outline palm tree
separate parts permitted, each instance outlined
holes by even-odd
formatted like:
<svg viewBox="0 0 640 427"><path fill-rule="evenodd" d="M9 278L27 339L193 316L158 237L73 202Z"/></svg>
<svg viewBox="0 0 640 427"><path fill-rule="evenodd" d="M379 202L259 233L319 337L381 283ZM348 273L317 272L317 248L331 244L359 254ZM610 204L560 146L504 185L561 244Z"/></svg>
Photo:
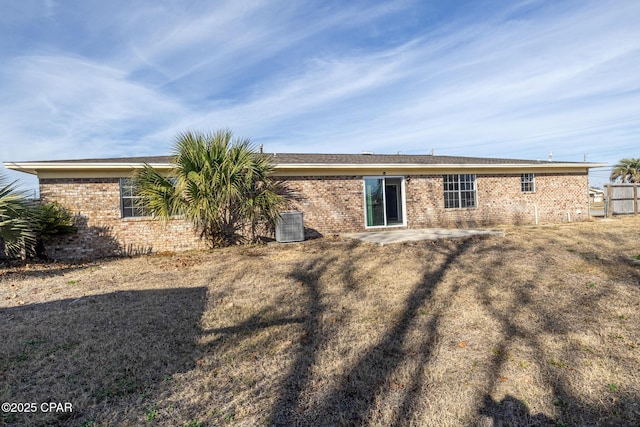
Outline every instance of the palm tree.
<svg viewBox="0 0 640 427"><path fill-rule="evenodd" d="M4 250L8 256L26 255L25 251L36 243L36 233L33 226L33 222L30 219L30 201L24 192L18 190L17 185L17 181L9 182L5 175L0 174L0 241L4 243Z"/></svg>
<svg viewBox="0 0 640 427"><path fill-rule="evenodd" d="M616 181L624 183L640 183L640 158L624 158L616 165L615 165L610 177L610 181L614 182Z"/></svg>
<svg viewBox="0 0 640 427"><path fill-rule="evenodd" d="M191 221L204 238L208 240L211 247L223 246L244 241L243 235L248 233L252 242L257 241L259 232L272 231L281 211L288 203L283 195L285 188L283 184L272 179L273 167L268 158L256 153L248 139L232 139L232 131L221 130L213 133L186 132L178 135L174 145L174 158L175 170L172 176L164 176L149 165L138 171L134 177L142 199L151 214L165 220L175 215L182 215Z"/></svg>
<svg viewBox="0 0 640 427"><path fill-rule="evenodd" d="M77 228L74 223L76 221L70 211L55 202L39 203L31 205L29 209L29 217L31 221L32 227L36 234L36 243L34 247L27 246L27 252L41 259L48 259L45 247L45 243L58 236L70 235L77 233Z"/></svg>

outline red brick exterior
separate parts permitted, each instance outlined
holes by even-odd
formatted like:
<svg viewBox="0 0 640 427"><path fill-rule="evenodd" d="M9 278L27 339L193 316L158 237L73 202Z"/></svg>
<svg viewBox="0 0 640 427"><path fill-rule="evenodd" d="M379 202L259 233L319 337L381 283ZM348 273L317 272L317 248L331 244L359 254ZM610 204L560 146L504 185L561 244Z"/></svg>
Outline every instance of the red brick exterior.
<svg viewBox="0 0 640 427"><path fill-rule="evenodd" d="M304 177L286 177L286 183L292 191L295 199L294 208L304 213L304 220L307 236L332 234L359 231L364 228L364 201L363 196L364 186L362 176L326 177L302 176Z"/></svg>
<svg viewBox="0 0 640 427"><path fill-rule="evenodd" d="M535 193L525 193L521 191L521 175L477 175L477 208L467 209L444 209L443 175L415 175L405 177L406 217L406 228L451 227L470 227L503 224L535 224L535 213L537 208L539 222L553 223L567 221L567 212L572 221L578 221L589 217L588 178L586 174L535 174ZM305 226L323 235L381 229L365 227L364 211L363 176L345 177L305 177L287 178L287 182L296 195L302 199L296 206L304 212Z"/></svg>
<svg viewBox="0 0 640 427"><path fill-rule="evenodd" d="M568 214L573 222L589 218L588 178L586 173L569 174L535 174L535 193L521 192L521 175L477 175L477 209L444 209L443 175L414 175L405 177L406 228L490 226L500 224L533 224L537 208L539 222L555 223L566 221ZM205 244L194 231L190 224L180 219L173 219L164 224L158 220L143 218L121 218L119 183L117 178L71 178L67 179L40 179L40 194L43 201L56 201L78 216L79 234L53 242L49 249L51 257L59 259L104 257L103 256L206 248ZM295 198L294 206L303 212L307 236L366 231L364 213L363 176L319 177L303 176L285 178Z"/></svg>
<svg viewBox="0 0 640 427"><path fill-rule="evenodd" d="M477 208L465 209L445 209L443 193L443 176L414 176L406 186L408 228L443 227L466 227L514 224L535 224L535 214L537 208L538 222L557 223L567 220L567 212L572 222L589 218L588 179L587 174L535 174L535 191L531 193L521 192L521 174L515 175L477 175Z"/></svg>
<svg viewBox="0 0 640 427"><path fill-rule="evenodd" d="M191 224L181 219L171 219L164 224L160 221L149 218L121 218L119 178L70 178L68 179L40 179L40 197L44 202L55 201L72 212L76 217L77 235L67 236L56 240L47 245L48 255L55 259L87 259L118 255L126 255L170 251L177 251L207 247L194 231Z"/></svg>

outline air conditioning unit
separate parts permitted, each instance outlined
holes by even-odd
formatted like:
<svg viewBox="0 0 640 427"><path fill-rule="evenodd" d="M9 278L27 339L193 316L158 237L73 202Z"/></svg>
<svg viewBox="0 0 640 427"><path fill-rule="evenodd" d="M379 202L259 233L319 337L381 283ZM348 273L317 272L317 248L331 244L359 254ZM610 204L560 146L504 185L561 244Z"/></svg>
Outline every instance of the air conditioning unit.
<svg viewBox="0 0 640 427"><path fill-rule="evenodd" d="M280 212L280 218L277 222L275 231L276 237L276 241L281 242L298 242L304 240L304 233L303 212L288 211L286 212Z"/></svg>

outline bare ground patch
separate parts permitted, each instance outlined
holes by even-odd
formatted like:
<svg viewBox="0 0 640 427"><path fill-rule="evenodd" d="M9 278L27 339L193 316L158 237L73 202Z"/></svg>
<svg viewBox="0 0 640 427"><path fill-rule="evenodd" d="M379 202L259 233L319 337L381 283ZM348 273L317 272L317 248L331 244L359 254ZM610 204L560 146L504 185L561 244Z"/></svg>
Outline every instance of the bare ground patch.
<svg viewBox="0 0 640 427"><path fill-rule="evenodd" d="M508 425L605 426L640 425L640 265L640 219L627 218L613 221L539 227L504 228L505 236L408 243L383 246L338 239L317 240L299 244L240 247L209 252L156 255L75 265L38 265L0 268L0 402L72 402L73 412L0 413L0 424L93 426L114 425L202 426L207 425L352 425L481 426Z"/></svg>

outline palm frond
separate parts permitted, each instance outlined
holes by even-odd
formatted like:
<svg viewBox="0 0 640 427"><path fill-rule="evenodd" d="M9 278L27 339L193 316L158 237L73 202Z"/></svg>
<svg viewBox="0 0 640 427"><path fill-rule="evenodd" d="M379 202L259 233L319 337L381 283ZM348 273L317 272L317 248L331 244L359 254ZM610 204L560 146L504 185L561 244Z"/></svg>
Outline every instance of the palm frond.
<svg viewBox="0 0 640 427"><path fill-rule="evenodd" d="M31 207L32 212L31 217L35 219L35 227L38 237L43 240L48 240L56 236L75 234L78 228L74 225L74 217L69 211L58 204L59 203L52 202L50 203L39 203Z"/></svg>
<svg viewBox="0 0 640 427"><path fill-rule="evenodd" d="M36 244L36 233L34 225L34 220L30 215L29 207L31 203L25 192L18 190L17 180L9 183L5 175L0 174L0 237L3 241L7 255L14 256L24 252L29 248Z"/></svg>
<svg viewBox="0 0 640 427"><path fill-rule="evenodd" d="M640 158L623 158L619 163L615 165L610 177L611 182L633 183L640 183Z"/></svg>
<svg viewBox="0 0 640 427"><path fill-rule="evenodd" d="M181 204L175 199L179 198L180 193L176 188L175 181L170 177L166 177L161 174L155 169L146 163L143 168L137 171L134 178L141 198L145 206L151 215L155 216L163 220L167 220L174 215L181 213Z"/></svg>
<svg viewBox="0 0 640 427"><path fill-rule="evenodd" d="M231 244L243 239L242 235L249 227L252 233L251 240L255 240L255 231L260 223L266 230L274 226L282 207L286 205L284 197L277 191L279 185L272 181L273 166L266 157L257 154L254 147L249 139L234 139L231 130L223 129L212 133L184 132L177 136L174 145L175 183L168 184L167 179L147 165L136 174L137 184L146 205L153 214L165 218L178 212L190 220L212 246Z"/></svg>

